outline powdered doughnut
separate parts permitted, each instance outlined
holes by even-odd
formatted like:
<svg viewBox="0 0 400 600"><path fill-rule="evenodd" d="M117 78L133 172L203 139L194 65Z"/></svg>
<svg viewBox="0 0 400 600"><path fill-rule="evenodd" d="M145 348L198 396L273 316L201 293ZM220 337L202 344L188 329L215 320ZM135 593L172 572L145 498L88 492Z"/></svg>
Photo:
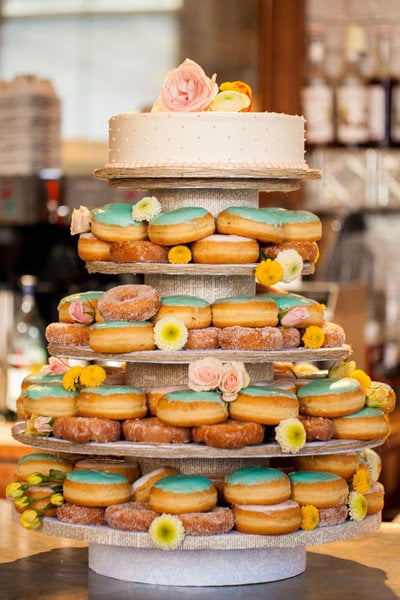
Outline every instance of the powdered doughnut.
<svg viewBox="0 0 400 600"><path fill-rule="evenodd" d="M63 386L58 385L40 384L34 384L27 387L22 394L22 399L24 410L27 415L59 417L66 416L73 416L77 415L77 392L64 390Z"/></svg>
<svg viewBox="0 0 400 600"><path fill-rule="evenodd" d="M333 418L351 414L361 409L365 404L365 393L357 380L348 377L344 378L334 378L316 379L299 388L297 394L300 406L300 413L310 416Z"/></svg>
<svg viewBox="0 0 400 600"><path fill-rule="evenodd" d="M280 388L256 386L250 386L240 390L236 400L229 403L229 413L231 418L241 421L247 421L269 425L275 425L279 424L281 420L288 418L297 418L299 407L296 395Z"/></svg>
<svg viewBox="0 0 400 600"><path fill-rule="evenodd" d="M131 419L127 420L122 423L122 430L125 440L133 442L157 443L181 444L190 442L192 438L190 428L186 427L179 427L163 423L155 417L140 419Z"/></svg>
<svg viewBox="0 0 400 600"><path fill-rule="evenodd" d="M389 434L390 430L389 418L383 412L378 409L366 407L356 412L349 415L333 419L334 431L334 437L338 439L354 439L365 440L386 438Z"/></svg>
<svg viewBox="0 0 400 600"><path fill-rule="evenodd" d="M299 418L303 425L306 433L306 442L317 441L327 441L333 438L334 430L332 420L326 417L312 417L301 415L300 414Z"/></svg>
<svg viewBox="0 0 400 600"><path fill-rule="evenodd" d="M142 502L127 502L107 507L105 513L105 521L111 528L127 531L148 531L149 528L152 522L158 515L158 513L151 509L148 503Z"/></svg>
<svg viewBox="0 0 400 600"><path fill-rule="evenodd" d="M83 317L88 319L85 323L90 323L95 320L96 310L98 300L103 296L104 292L100 291L89 291L87 292L83 292L70 295L62 298L58 304L57 308L58 312L58 317L60 322L69 323L84 322L79 320L70 313L71 306L75 303L79 303L82 307Z"/></svg>
<svg viewBox="0 0 400 600"><path fill-rule="evenodd" d="M79 236L77 246L77 252L79 257L85 262L98 261L111 261L110 252L111 242L104 241L99 239L90 233L84 233Z"/></svg>
<svg viewBox="0 0 400 600"><path fill-rule="evenodd" d="M111 260L118 263L168 263L168 248L151 242L148 240L137 241L115 242L111 245L110 252Z"/></svg>
<svg viewBox="0 0 400 600"><path fill-rule="evenodd" d="M224 298L215 300L212 305L212 322L214 326L224 328L232 326L253 327L258 327L275 326L278 322L278 308L276 303L272 300L264 296L256 296L248 297L243 296L239 297Z"/></svg>
<svg viewBox="0 0 400 600"><path fill-rule="evenodd" d="M157 405L156 414L160 421L167 424L184 427L193 427L198 425L219 423L225 421L228 417L228 408L218 392L209 391L205 392L197 392L190 390L184 390L169 393L160 398Z"/></svg>
<svg viewBox="0 0 400 600"><path fill-rule="evenodd" d="M106 523L105 518L105 507L83 506L66 502L64 504L57 508L56 513L57 518L61 521L64 522L76 524L91 525L103 525Z"/></svg>
<svg viewBox="0 0 400 600"><path fill-rule="evenodd" d="M146 394L140 388L129 386L107 386L103 385L92 388L85 388L81 389L77 398L77 408L79 416L88 417L95 417L113 419L117 420L138 418L145 416L147 412Z"/></svg>
<svg viewBox="0 0 400 600"><path fill-rule="evenodd" d="M299 504L290 499L280 503L269 505L234 505L233 509L235 520L235 529L243 533L266 535L281 535L290 533L298 530L301 523L301 509Z"/></svg>
<svg viewBox="0 0 400 600"><path fill-rule="evenodd" d="M297 471L289 474L292 489L291 498L301 505L311 504L319 508L325 508L343 504L345 503L349 493L349 489L345 479L335 474L326 472L306 471Z"/></svg>
<svg viewBox="0 0 400 600"><path fill-rule="evenodd" d="M58 471L65 474L74 469L73 463L67 459L52 454L44 453L31 453L20 458L17 464L14 478L18 481L26 481L28 476L36 472L49 477L50 472Z"/></svg>
<svg viewBox="0 0 400 600"><path fill-rule="evenodd" d="M348 507L345 503L340 505L326 508L319 508L319 518L318 527L331 526L336 525L342 523L347 520L348 511Z"/></svg>
<svg viewBox="0 0 400 600"><path fill-rule="evenodd" d="M97 323L90 326L89 333L89 347L96 352L105 353L123 353L141 351L154 350L155 346L153 330L153 325L148 321L141 321L137 322L131 321L107 321L103 323Z"/></svg>
<svg viewBox="0 0 400 600"><path fill-rule="evenodd" d="M107 321L146 321L155 315L160 306L160 297L157 291L153 287L143 284L127 284L114 287L106 291L98 303L98 313Z"/></svg>
<svg viewBox="0 0 400 600"><path fill-rule="evenodd" d="M146 394L147 400L147 406L149 415L156 416L156 411L158 402L161 397L168 393L175 391L182 390L187 388L187 386L181 385L175 386L162 386L154 388L148 390Z"/></svg>
<svg viewBox="0 0 400 600"><path fill-rule="evenodd" d="M213 234L195 242L191 245L192 259L193 263L208 264L241 264L257 262L259 257L259 243L254 239L242 236L217 234Z"/></svg>
<svg viewBox="0 0 400 600"><path fill-rule="evenodd" d="M336 347L341 346L345 343L346 339L346 335L344 329L338 324L331 322L324 322L321 326L322 330L324 334L324 338L323 347Z"/></svg>
<svg viewBox="0 0 400 600"><path fill-rule="evenodd" d="M157 244L171 246L179 244L184 244L196 241L214 233L215 229L215 223L213 215L205 209L200 207L184 207L166 212L161 212L150 221L148 225L148 237L152 242Z"/></svg>
<svg viewBox="0 0 400 600"><path fill-rule="evenodd" d="M105 471L85 470L76 470L67 474L63 486L63 494L66 501L75 504L83 506L98 507L104 507L129 501L131 497L131 487L127 478L122 475Z"/></svg>
<svg viewBox="0 0 400 600"><path fill-rule="evenodd" d="M229 350L250 350L254 351L277 350L283 348L283 337L281 331L276 327L251 327L233 326L221 329L219 335L219 345L222 349Z"/></svg>
<svg viewBox="0 0 400 600"><path fill-rule="evenodd" d="M265 430L262 424L229 419L225 422L211 425L201 425L192 429L193 441L217 448L227 448L234 449L241 448L246 446L259 444L263 442Z"/></svg>
<svg viewBox="0 0 400 600"><path fill-rule="evenodd" d="M216 327L211 326L199 329L192 329L188 330L188 336L187 341L184 348L188 350L198 349L203 350L210 350L215 349L219 347L219 336L221 329Z"/></svg>
<svg viewBox="0 0 400 600"><path fill-rule="evenodd" d="M89 342L89 326L84 324L76 323L63 323L55 322L47 325L45 332L46 339L50 344L74 346L88 346Z"/></svg>
<svg viewBox="0 0 400 600"><path fill-rule="evenodd" d="M157 323L161 318L173 316L183 321L188 329L208 328L211 323L211 306L206 300L194 296L184 295L163 296L160 301L160 305L158 310L152 319L153 323Z"/></svg>
<svg viewBox="0 0 400 600"><path fill-rule="evenodd" d="M301 257L304 262L311 263L315 263L319 255L319 249L316 242L310 242L305 241L301 242L282 242L278 244L273 244L263 245L261 248L261 253L264 258L270 258L275 259L278 255L281 252L288 249L295 249Z"/></svg>
<svg viewBox="0 0 400 600"><path fill-rule="evenodd" d="M300 332L297 328L293 327L278 327L279 331L281 332L283 341L282 348L285 349L296 348L300 346L301 340L301 336Z"/></svg>
<svg viewBox="0 0 400 600"><path fill-rule="evenodd" d="M232 530L234 526L234 517L233 512L230 508L217 506L214 508L205 512L182 513L177 515L184 527L185 533L189 535L199 536L204 535L214 535L226 533Z"/></svg>
<svg viewBox="0 0 400 600"><path fill-rule="evenodd" d="M291 486L289 478L284 472L278 469L259 466L251 466L237 469L227 476L225 480L224 493L225 498L230 504L263 505L276 504L284 501L290 498L291 494Z"/></svg>
<svg viewBox="0 0 400 600"><path fill-rule="evenodd" d="M107 419L80 417L62 417L57 418L53 426L53 435L59 438L78 443L87 443L92 442L105 443L117 441L121 438L121 424L117 421Z"/></svg>
<svg viewBox="0 0 400 600"><path fill-rule="evenodd" d="M383 509L384 505L384 486L380 482L376 482L371 485L370 489L364 494L367 504L367 515L375 514L379 512Z"/></svg>
<svg viewBox="0 0 400 600"><path fill-rule="evenodd" d="M133 500L139 502L148 502L151 488L158 480L168 476L178 474L179 472L176 468L169 466L164 466L147 473L141 477L132 484L132 492Z"/></svg>
<svg viewBox="0 0 400 600"><path fill-rule="evenodd" d="M301 328L305 328L312 325L321 326L324 321L324 306L312 298L308 298L301 295L293 293L272 291L266 294L260 296L269 298L277 304L279 315L279 323L284 326L289 326Z"/></svg>
<svg viewBox="0 0 400 600"><path fill-rule="evenodd" d="M92 458L83 459L75 463L75 470L95 470L106 471L123 475L127 478L130 483L137 480L140 474L140 468L138 462L127 458L121 459L117 459L105 457L98 457Z"/></svg>
<svg viewBox="0 0 400 600"><path fill-rule="evenodd" d="M212 509L216 506L217 498L217 492L209 479L201 475L189 475L180 474L169 476L158 480L150 489L149 503L151 508L160 513L166 513L175 514L208 511Z"/></svg>
<svg viewBox="0 0 400 600"><path fill-rule="evenodd" d="M91 231L93 235L101 240L109 242L132 241L145 239L147 234L147 223L134 220L132 214L132 203L111 203L95 209L91 213Z"/></svg>
<svg viewBox="0 0 400 600"><path fill-rule="evenodd" d="M298 470L331 472L342 477L347 480L350 480L359 467L359 460L356 452L350 452L352 453L329 454L323 455L301 456L295 457L295 465Z"/></svg>

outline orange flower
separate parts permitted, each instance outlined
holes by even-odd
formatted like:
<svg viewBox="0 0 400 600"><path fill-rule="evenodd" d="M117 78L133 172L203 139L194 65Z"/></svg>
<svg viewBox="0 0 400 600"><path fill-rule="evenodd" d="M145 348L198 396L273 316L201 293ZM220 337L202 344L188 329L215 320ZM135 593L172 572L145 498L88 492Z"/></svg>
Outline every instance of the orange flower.
<svg viewBox="0 0 400 600"><path fill-rule="evenodd" d="M248 112L252 110L253 106L252 90L249 85L241 81L235 81L231 82L225 82L220 85L220 91L227 91L231 90L239 92L245 94L249 97L250 103L248 107L243 109L242 112Z"/></svg>

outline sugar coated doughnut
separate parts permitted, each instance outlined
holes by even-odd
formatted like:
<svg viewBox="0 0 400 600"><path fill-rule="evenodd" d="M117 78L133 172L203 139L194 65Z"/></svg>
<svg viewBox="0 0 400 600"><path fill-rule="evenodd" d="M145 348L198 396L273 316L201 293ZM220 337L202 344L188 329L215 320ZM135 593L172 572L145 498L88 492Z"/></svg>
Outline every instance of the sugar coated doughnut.
<svg viewBox="0 0 400 600"><path fill-rule="evenodd" d="M367 502L367 515L379 513L383 509L384 505L384 486L379 482L374 482L370 488L364 495Z"/></svg>
<svg viewBox="0 0 400 600"><path fill-rule="evenodd" d="M187 341L184 348L188 350L198 349L203 350L211 350L215 349L219 347L219 340L220 328L214 327L212 326L199 329L192 329L188 330L188 334Z"/></svg>
<svg viewBox="0 0 400 600"><path fill-rule="evenodd" d="M121 504L117 504L107 507L105 511L105 521L112 528L125 531L140 531L144 532L148 530L152 522L158 515L158 513L151 509L148 503L135 501L133 502L126 502Z"/></svg>
<svg viewBox="0 0 400 600"><path fill-rule="evenodd" d="M100 291L89 291L87 292L82 292L63 297L58 304L57 308L59 321L66 323L74 323L79 322L88 324L95 320L96 310L98 300L103 296L104 292ZM78 303L81 306L82 316L76 315L71 308L74 304ZM83 317L88 320L82 321Z"/></svg>
<svg viewBox="0 0 400 600"><path fill-rule="evenodd" d="M259 466L252 466L237 469L228 475L225 480L224 491L225 500L232 504L258 505L271 504L276 504L284 501L290 498L291 494L291 486L289 478L284 472L278 469Z"/></svg>
<svg viewBox="0 0 400 600"><path fill-rule="evenodd" d="M149 221L148 228L148 238L154 243L168 246L193 242L205 237L214 233L215 229L215 223L213 215L205 209L200 207L184 207L166 212L162 212Z"/></svg>
<svg viewBox="0 0 400 600"><path fill-rule="evenodd" d="M319 249L316 242L311 242L303 241L301 242L283 242L276 244L263 245L261 248L261 255L265 258L270 258L275 259L278 255L281 252L288 249L292 249L296 250L304 262L311 263L315 263L319 255Z"/></svg>
<svg viewBox="0 0 400 600"><path fill-rule="evenodd" d="M325 322L320 326L324 334L324 338L323 347L336 347L341 346L345 343L346 339L346 335L344 329L338 324L331 322Z"/></svg>
<svg viewBox="0 0 400 600"><path fill-rule="evenodd" d="M293 327L278 327L279 331L281 332L282 338L282 348L285 349L296 348L300 346L301 340L301 336L300 332L297 328Z"/></svg>
<svg viewBox="0 0 400 600"><path fill-rule="evenodd" d="M56 515L59 520L67 523L87 525L106 525L105 516L105 507L83 506L66 502L56 509Z"/></svg>
<svg viewBox="0 0 400 600"><path fill-rule="evenodd" d="M212 509L216 506L217 498L217 492L209 479L201 475L189 475L179 474L169 476L158 480L150 489L149 503L151 508L157 512L175 514L208 511Z"/></svg>
<svg viewBox="0 0 400 600"><path fill-rule="evenodd" d="M98 457L94 458L88 458L80 460L75 463L74 470L95 470L106 471L123 475L131 482L138 480L140 473L140 468L137 461L126 458L121 459L104 457Z"/></svg>
<svg viewBox="0 0 400 600"><path fill-rule="evenodd" d="M250 297L243 296L239 297L234 297L217 299L212 304L212 322L214 326L223 328L232 326L253 327L275 326L278 322L278 307L274 301L264 296L254 296Z"/></svg>
<svg viewBox="0 0 400 600"><path fill-rule="evenodd" d="M127 284L114 287L106 291L98 303L98 313L107 321L146 321L155 315L160 306L160 297L157 291L153 287L143 284Z"/></svg>
<svg viewBox="0 0 400 600"><path fill-rule="evenodd" d="M89 326L81 323L67 323L55 322L47 325L45 332L46 340L51 344L74 346L88 346L89 342Z"/></svg>
<svg viewBox="0 0 400 600"><path fill-rule="evenodd" d="M192 433L193 441L199 443L204 443L205 445L217 448L225 448L236 449L251 445L256 445L263 442L265 430L262 424L229 419L224 422L210 425L201 425L193 428Z"/></svg>
<svg viewBox="0 0 400 600"><path fill-rule="evenodd" d="M111 242L104 241L99 239L90 233L84 233L79 236L77 246L77 252L80 259L86 262L97 261L111 261L110 252Z"/></svg>
<svg viewBox="0 0 400 600"><path fill-rule="evenodd" d="M228 507L223 507L217 506L209 511L201 512L195 512L178 514L177 516L182 522L186 534L198 536L205 535L214 535L226 533L232 530L234 526L234 518L233 511Z"/></svg>
<svg viewBox="0 0 400 600"><path fill-rule="evenodd" d="M146 394L139 388L128 386L107 386L103 385L92 388L82 388L77 398L77 408L79 416L106 418L119 420L143 417L147 413Z"/></svg>
<svg viewBox="0 0 400 600"><path fill-rule="evenodd" d="M356 439L365 440L386 438L390 431L390 426L388 417L383 412L378 409L366 407L358 411L349 415L333 419L334 431L334 437L338 439Z"/></svg>
<svg viewBox="0 0 400 600"><path fill-rule="evenodd" d="M67 440L72 442L81 443L95 442L102 443L117 441L121 438L121 426L119 421L109 419L80 417L61 417L56 419L54 424L52 433L56 437Z"/></svg>
<svg viewBox="0 0 400 600"><path fill-rule="evenodd" d="M229 403L229 413L231 418L241 421L249 421L259 423L266 425L276 425L283 419L297 417L299 408L296 395L280 388L256 386L250 386L241 390L235 400Z"/></svg>
<svg viewBox="0 0 400 600"><path fill-rule="evenodd" d="M299 418L304 427L306 434L306 442L317 441L327 441L333 438L334 432L333 424L332 420L326 417L312 417L303 415L299 415Z"/></svg>
<svg viewBox="0 0 400 600"><path fill-rule="evenodd" d="M298 294L286 292L276 292L272 291L266 294L260 296L269 298L277 304L279 315L279 324L286 326L293 326L303 328L313 325L321 326L324 321L324 306L312 298L308 298Z"/></svg>
<svg viewBox="0 0 400 600"><path fill-rule="evenodd" d="M345 479L333 473L318 471L298 471L289 474L292 489L291 498L301 505L311 504L319 508L325 508L334 506L344 504L349 494L349 489Z"/></svg>
<svg viewBox="0 0 400 600"><path fill-rule="evenodd" d="M141 351L154 350L155 346L153 330L153 325L148 321L107 321L103 323L96 323L90 326L89 333L89 347L96 352L105 353L123 353Z"/></svg>
<svg viewBox="0 0 400 600"><path fill-rule="evenodd" d="M164 246L150 242L149 240L142 240L138 241L114 242L110 248L110 256L112 261L119 263L164 263L168 262L168 249Z"/></svg>
<svg viewBox="0 0 400 600"><path fill-rule="evenodd" d="M219 344L222 349L229 350L250 350L254 351L275 350L283 348L283 337L281 331L276 327L251 327L233 326L231 327L225 327L220 330L219 337Z"/></svg>
<svg viewBox="0 0 400 600"><path fill-rule="evenodd" d="M60 417L65 416L73 416L77 415L77 392L73 391L67 391L61 385L38 384L34 384L27 387L22 394L23 406L27 415Z"/></svg>
<svg viewBox="0 0 400 600"><path fill-rule="evenodd" d="M232 235L217 234L213 234L195 242L191 245L192 259L194 263L207 264L241 264L257 262L259 257L259 245L257 241L248 237Z"/></svg>
<svg viewBox="0 0 400 600"><path fill-rule="evenodd" d="M67 474L63 486L63 494L66 501L75 504L83 506L106 507L110 505L126 502L131 499L131 486L127 478L122 475L105 471L85 470L76 470Z"/></svg>
<svg viewBox="0 0 400 600"><path fill-rule="evenodd" d="M351 414L361 409L365 404L365 394L359 382L355 379L346 377L347 378L333 378L317 379L310 382L300 388L297 393L300 406L300 413L310 416L333 418Z"/></svg>
<svg viewBox="0 0 400 600"><path fill-rule="evenodd" d="M290 499L279 503L270 505L234 505L233 509L235 520L235 529L243 533L267 535L278 535L287 534L298 530L301 523L301 509L298 503Z"/></svg>
<svg viewBox="0 0 400 600"><path fill-rule="evenodd" d="M94 236L104 241L113 242L139 240L145 239L147 234L147 223L134 220L132 214L132 203L111 203L95 209L91 213L91 231Z"/></svg>
<svg viewBox="0 0 400 600"><path fill-rule="evenodd" d="M19 481L26 481L28 476L36 472L37 472L48 477L51 471L57 471L65 474L74 469L73 463L69 460L49 453L31 453L21 457L18 461L15 473L15 479Z"/></svg>
<svg viewBox="0 0 400 600"><path fill-rule="evenodd" d="M152 319L153 323L158 322L161 318L173 316L182 320L188 329L207 328L211 323L211 305L204 299L188 295L172 295L163 297L160 299L160 307Z"/></svg>
<svg viewBox="0 0 400 600"><path fill-rule="evenodd" d="M142 419L131 419L127 420L122 423L122 430L124 438L128 441L135 442L156 443L174 443L181 444L190 442L192 438L190 428L186 427L180 427L163 423L156 417L150 417Z"/></svg>
<svg viewBox="0 0 400 600"><path fill-rule="evenodd" d="M158 480L168 476L174 475L179 473L177 469L171 466L163 466L165 467L160 467L143 475L137 480L132 484L132 496L134 501L141 502L148 502L151 488Z"/></svg>
<svg viewBox="0 0 400 600"><path fill-rule="evenodd" d="M319 508L319 521L317 526L320 527L337 525L346 521L348 514L348 508L347 504L341 504L341 505L325 508Z"/></svg>
<svg viewBox="0 0 400 600"><path fill-rule="evenodd" d="M331 454L321 455L301 456L295 457L295 465L298 470L331 472L348 480L352 477L359 467L359 460L356 452L350 452L352 453Z"/></svg>
<svg viewBox="0 0 400 600"><path fill-rule="evenodd" d="M156 414L159 420L167 424L186 427L191 427L199 425L219 423L225 421L228 417L228 409L226 404L222 399L220 393L211 391L197 392L190 390L182 390L169 393L160 398L157 405Z"/></svg>

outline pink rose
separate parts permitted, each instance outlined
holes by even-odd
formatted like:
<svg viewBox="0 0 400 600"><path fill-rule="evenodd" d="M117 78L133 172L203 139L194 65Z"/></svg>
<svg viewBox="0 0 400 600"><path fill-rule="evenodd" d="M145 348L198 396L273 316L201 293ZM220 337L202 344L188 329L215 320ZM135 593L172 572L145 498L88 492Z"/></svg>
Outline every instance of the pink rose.
<svg viewBox="0 0 400 600"><path fill-rule="evenodd" d="M208 357L189 364L188 375L188 386L191 390L200 392L201 391L207 391L216 389L219 385L221 380L223 369L222 363L219 359L212 357Z"/></svg>
<svg viewBox="0 0 400 600"><path fill-rule="evenodd" d="M229 363L226 363L223 367L222 377L219 386L219 388L222 393L222 397L224 401L229 402L235 400L240 390L248 386L250 382L250 378L242 362L233 362Z"/></svg>
<svg viewBox="0 0 400 600"><path fill-rule="evenodd" d="M34 423L34 427L38 433L44 434L45 433L51 433L52 431L52 426L51 422L53 418L54 417L48 416L40 416L35 419Z"/></svg>
<svg viewBox="0 0 400 600"><path fill-rule="evenodd" d="M159 97L153 109L158 111L187 112L193 112L206 110L218 92L218 86L215 82L216 77L215 73L210 80L199 65L190 59L186 59L183 63L176 68L171 70L166 74L160 92Z"/></svg>
<svg viewBox="0 0 400 600"><path fill-rule="evenodd" d="M303 307L297 307L288 311L280 320L281 325L288 326L296 326L306 320L310 316L307 308Z"/></svg>
<svg viewBox="0 0 400 600"><path fill-rule="evenodd" d="M79 209L74 209L71 217L70 234L74 235L91 231L91 214L88 208L81 205Z"/></svg>
<svg viewBox="0 0 400 600"><path fill-rule="evenodd" d="M68 311L70 316L76 321L80 323L88 324L93 323L94 319L94 310L90 307L83 303L78 300L74 300L70 305Z"/></svg>
<svg viewBox="0 0 400 600"><path fill-rule="evenodd" d="M48 365L46 365L41 368L41 372L56 374L61 374L65 373L68 369L68 363L62 360L57 357L49 357L48 361Z"/></svg>

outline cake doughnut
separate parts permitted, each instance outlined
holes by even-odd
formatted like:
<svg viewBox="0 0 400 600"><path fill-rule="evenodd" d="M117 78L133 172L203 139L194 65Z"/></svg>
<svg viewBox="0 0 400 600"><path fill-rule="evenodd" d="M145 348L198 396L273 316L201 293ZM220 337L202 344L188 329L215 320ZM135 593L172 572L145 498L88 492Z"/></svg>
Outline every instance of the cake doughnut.
<svg viewBox="0 0 400 600"><path fill-rule="evenodd" d="M171 392L180 390L187 389L187 386L183 385L177 385L175 386L171 385L169 386L163 386L157 387L147 390L146 394L147 402L148 414L152 416L156 416L156 410L159 399L166 394Z"/></svg>
<svg viewBox="0 0 400 600"><path fill-rule="evenodd" d="M205 209L200 207L184 207L166 212L162 212L157 215L149 222L147 231L150 241L157 244L171 246L193 242L213 234L215 230L215 221L213 215Z"/></svg>
<svg viewBox="0 0 400 600"><path fill-rule="evenodd" d="M58 471L65 474L74 469L73 463L68 459L47 453L30 453L19 458L17 464L14 479L20 481L26 481L28 476L36 472L49 477L51 471Z"/></svg>
<svg viewBox="0 0 400 600"><path fill-rule="evenodd" d="M190 390L182 390L166 394L158 400L156 415L161 422L171 425L186 427L193 427L198 425L219 423L225 421L228 417L228 409L226 404L222 399L220 393L212 391L198 392Z"/></svg>
<svg viewBox="0 0 400 600"><path fill-rule="evenodd" d="M263 245L260 250L263 258L269 258L273 259L277 258L278 254L283 251L289 249L294 249L302 257L303 262L315 264L319 256L319 249L317 243L313 241L312 242L306 241L289 242L285 241L277 244L273 244Z"/></svg>
<svg viewBox="0 0 400 600"><path fill-rule="evenodd" d="M354 439L365 440L386 438L390 432L390 426L388 416L378 409L365 407L364 408L351 414L333 419L334 431L334 437L337 439Z"/></svg>
<svg viewBox="0 0 400 600"><path fill-rule="evenodd" d="M296 395L292 393L277 387L250 386L239 391L237 398L233 401L229 403L229 414L231 418L241 421L248 421L258 423L265 425L278 425L282 419L295 418L298 416L299 406Z"/></svg>
<svg viewBox="0 0 400 600"><path fill-rule="evenodd" d="M131 485L125 476L118 474L104 471L86 470L74 470L67 474L63 486L63 494L66 501L75 504L82 506L97 507L106 507L110 505L123 503L131 500Z"/></svg>
<svg viewBox="0 0 400 600"><path fill-rule="evenodd" d="M319 508L325 508L340 505L345 503L349 493L349 488L345 479L333 473L318 471L298 471L289 474L291 486L291 498L301 505L311 504Z"/></svg>
<svg viewBox="0 0 400 600"><path fill-rule="evenodd" d="M80 460L75 463L75 470L102 470L123 475L127 478L130 483L132 483L138 479L140 475L140 468L138 462L127 458L121 459L102 457L96 457L94 458L88 458Z"/></svg>
<svg viewBox="0 0 400 600"><path fill-rule="evenodd" d="M305 328L312 325L321 326L324 322L324 305L311 298L307 298L299 294L291 293L283 291L270 291L269 293L260 295L271 299L277 304L279 316L279 323L284 326L291 326L301 328Z"/></svg>
<svg viewBox="0 0 400 600"><path fill-rule="evenodd" d="M127 441L134 442L176 444L182 444L190 442L192 438L190 427L181 427L170 425L163 423L156 417L149 417L141 419L131 419L123 421L122 426L122 432L124 437Z"/></svg>
<svg viewBox="0 0 400 600"><path fill-rule="evenodd" d="M73 416L77 415L77 392L65 390L63 386L58 385L40 384L34 384L27 387L22 393L22 399L24 411L27 415L59 417L68 416Z"/></svg>
<svg viewBox="0 0 400 600"><path fill-rule="evenodd" d="M201 425L193 428L192 431L193 442L202 443L210 447L234 449L240 448L251 445L261 444L264 439L265 430L262 424L228 419L225 422L211 425Z"/></svg>
<svg viewBox="0 0 400 600"><path fill-rule="evenodd" d="M162 466L143 475L132 484L132 497L134 501L148 503L151 488L158 480L168 476L175 475L179 473L177 469L171 466Z"/></svg>
<svg viewBox="0 0 400 600"><path fill-rule="evenodd" d="M278 327L279 331L281 332L283 341L282 345L282 349L287 349L296 348L300 346L301 340L301 335L299 330L295 327Z"/></svg>
<svg viewBox="0 0 400 600"><path fill-rule="evenodd" d="M67 523L100 526L106 524L105 517L105 507L87 506L83 506L66 502L56 509L56 515L59 520Z"/></svg>
<svg viewBox="0 0 400 600"><path fill-rule="evenodd" d="M300 528L301 520L301 509L298 503L290 499L279 503L270 505L245 505L241 504L233 506L233 510L235 519L235 529L243 533L265 535L281 535L291 533L296 531Z"/></svg>
<svg viewBox="0 0 400 600"><path fill-rule="evenodd" d="M383 510L384 504L384 486L380 482L376 482L371 485L370 489L364 494L367 504L367 515L375 514Z"/></svg>
<svg viewBox="0 0 400 600"><path fill-rule="evenodd" d="M191 245L192 259L193 263L208 264L244 264L257 262L259 257L259 245L257 240L242 236L218 234L214 234L197 241Z"/></svg>
<svg viewBox="0 0 400 600"><path fill-rule="evenodd" d="M149 503L151 508L157 512L164 513L174 514L199 512L212 510L216 506L217 498L217 491L208 478L201 475L192 475L176 474L160 479L154 483L150 490Z"/></svg>
<svg viewBox="0 0 400 600"><path fill-rule="evenodd" d="M209 511L201 512L182 513L177 515L184 527L185 533L189 535L199 536L206 535L214 535L226 533L232 530L235 522L233 512L229 507L223 507L217 506Z"/></svg>
<svg viewBox="0 0 400 600"><path fill-rule="evenodd" d="M251 466L237 469L228 475L225 480L224 490L224 494L226 501L233 505L237 504L252 505L263 505L276 504L284 501L290 498L291 494L291 486L289 478L283 471L273 468L258 466Z"/></svg>
<svg viewBox="0 0 400 600"><path fill-rule="evenodd" d="M111 203L95 209L91 213L91 233L96 237L107 242L135 241L145 239L147 234L147 223L134 220L132 214L132 203Z"/></svg>
<svg viewBox="0 0 400 600"><path fill-rule="evenodd" d="M117 441L121 438L121 426L119 421L108 419L81 417L59 417L54 423L52 432L55 437L78 443L88 443L90 442L105 443Z"/></svg>
<svg viewBox="0 0 400 600"><path fill-rule="evenodd" d="M300 414L311 416L333 418L351 414L363 408L365 404L365 394L359 382L355 379L346 377L347 378L331 378L317 379L310 382L298 389L297 394L299 400L300 410Z"/></svg>
<svg viewBox="0 0 400 600"><path fill-rule="evenodd" d="M109 251L111 260L118 263L168 263L168 248L151 242L148 240L140 240L134 241L116 242L112 243Z"/></svg>
<svg viewBox="0 0 400 600"><path fill-rule="evenodd" d="M77 244L77 252L80 259L86 262L99 261L111 261L110 252L111 242L100 240L91 233L84 233L79 236Z"/></svg>
<svg viewBox="0 0 400 600"><path fill-rule="evenodd" d="M217 299L212 304L212 324L216 327L224 328L232 326L253 327L258 327L275 326L278 322L278 309L277 305L271 298L261 296L244 297L233 297Z"/></svg>
<svg viewBox="0 0 400 600"><path fill-rule="evenodd" d="M216 327L211 326L199 329L192 329L188 330L188 334L187 341L184 348L188 350L211 350L219 348L219 336L221 329Z"/></svg>
<svg viewBox="0 0 400 600"><path fill-rule="evenodd" d="M295 457L295 465L297 470L330 472L340 476L347 480L350 480L359 467L359 460L356 452L349 452L351 453L335 454L301 456Z"/></svg>
<svg viewBox="0 0 400 600"><path fill-rule="evenodd" d="M90 291L86 292L82 292L63 297L58 304L57 308L58 314L58 318L60 322L69 323L83 322L74 317L71 313L71 307L74 303L78 303L82 306L82 311L89 320L84 322L87 323L95 320L97 303L104 293L101 291Z"/></svg>
<svg viewBox="0 0 400 600"><path fill-rule="evenodd" d="M158 513L151 509L148 503L134 501L120 504L116 504L109 506L105 509L105 521L112 528L125 531L137 531L144 532L148 530L152 522L158 515Z"/></svg>
<svg viewBox="0 0 400 600"><path fill-rule="evenodd" d="M256 351L277 350L283 348L283 337L281 331L276 327L252 327L232 326L221 328L219 335L219 345L222 349L229 350L249 350Z"/></svg>
<svg viewBox="0 0 400 600"><path fill-rule="evenodd" d="M97 303L98 312L105 321L145 321L154 316L159 309L160 305L160 297L157 291L153 287L143 284L127 284L114 287L106 291Z"/></svg>
<svg viewBox="0 0 400 600"><path fill-rule="evenodd" d="M303 415L299 415L299 419L303 425L306 433L306 442L317 441L327 441L333 438L334 432L333 424L332 420L326 417L312 417Z"/></svg>
<svg viewBox="0 0 400 600"><path fill-rule="evenodd" d="M108 386L102 385L94 388L82 388L77 398L77 407L78 415L84 417L95 417L119 420L137 418L145 416L147 412L146 394L140 388L129 386Z"/></svg>
<svg viewBox="0 0 400 600"><path fill-rule="evenodd" d="M154 324L163 318L172 316L181 319L185 324L188 330L193 329L206 328L210 326L212 317L211 310L211 306L206 300L194 296L184 295L172 295L160 298L160 306L157 312L151 319Z"/></svg>
<svg viewBox="0 0 400 600"><path fill-rule="evenodd" d="M332 526L342 523L347 520L348 512L348 508L347 504L341 504L341 505L325 508L319 508L319 521L317 527Z"/></svg>
<svg viewBox="0 0 400 600"><path fill-rule="evenodd" d="M346 339L346 335L344 330L339 324L331 322L325 322L320 326L324 334L324 338L323 347L336 347L341 346L345 343Z"/></svg>
<svg viewBox="0 0 400 600"><path fill-rule="evenodd" d="M81 323L67 323L55 322L48 324L45 330L45 336L47 341L51 344L73 346L89 346L89 326Z"/></svg>
<svg viewBox="0 0 400 600"><path fill-rule="evenodd" d="M150 321L107 321L103 323L96 323L90 326L89 333L89 347L96 352L105 353L123 353L139 351L155 350L155 344L153 330L153 326Z"/></svg>

